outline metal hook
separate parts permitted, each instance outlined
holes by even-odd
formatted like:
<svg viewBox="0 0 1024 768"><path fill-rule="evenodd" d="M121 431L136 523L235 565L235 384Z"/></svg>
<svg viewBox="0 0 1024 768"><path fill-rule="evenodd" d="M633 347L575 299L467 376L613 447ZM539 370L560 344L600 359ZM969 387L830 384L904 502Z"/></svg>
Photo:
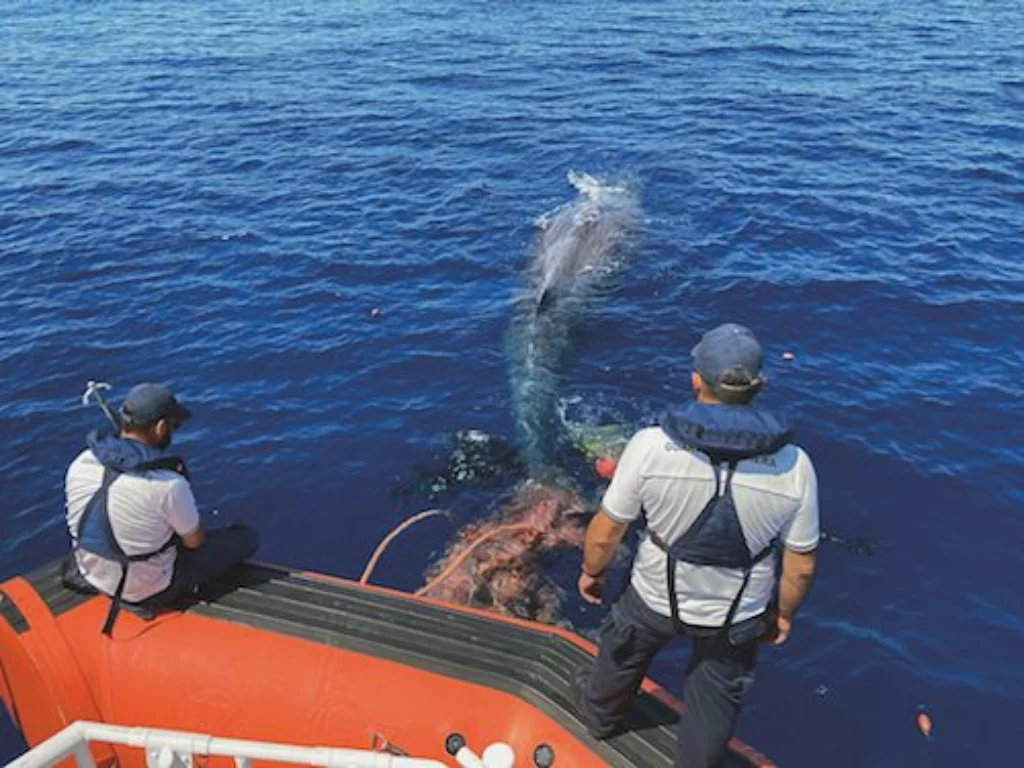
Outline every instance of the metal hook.
<svg viewBox="0 0 1024 768"><path fill-rule="evenodd" d="M112 389L109 383L90 380L87 383L86 389L82 396L82 405L89 405L90 398L94 398L114 427L119 430L122 428L122 422L118 415L110 407L100 392Z"/></svg>

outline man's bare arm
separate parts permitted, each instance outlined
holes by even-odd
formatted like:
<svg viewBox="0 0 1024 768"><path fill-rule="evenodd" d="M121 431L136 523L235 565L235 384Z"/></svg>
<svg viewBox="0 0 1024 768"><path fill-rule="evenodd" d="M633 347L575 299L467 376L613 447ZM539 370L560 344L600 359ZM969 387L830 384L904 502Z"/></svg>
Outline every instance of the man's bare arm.
<svg viewBox="0 0 1024 768"><path fill-rule="evenodd" d="M783 618L791 621L794 615L811 588L816 564L816 550L803 553L783 548L782 571L779 594L779 615Z"/></svg>
<svg viewBox="0 0 1024 768"><path fill-rule="evenodd" d="M603 574L613 559L616 551L629 525L613 520L602 507L595 515L588 527L585 538L583 572L593 577L597 577Z"/></svg>
<svg viewBox="0 0 1024 768"><path fill-rule="evenodd" d="M188 549L196 549L202 545L206 538L205 531L201 523L190 533L180 536L181 542L184 547Z"/></svg>
<svg viewBox="0 0 1024 768"><path fill-rule="evenodd" d="M628 524L620 523L612 519L602 508L595 515L587 529L584 544L584 561L578 583L578 587L581 597L588 603L597 604L601 602L605 573L613 558L617 548L628 528Z"/></svg>

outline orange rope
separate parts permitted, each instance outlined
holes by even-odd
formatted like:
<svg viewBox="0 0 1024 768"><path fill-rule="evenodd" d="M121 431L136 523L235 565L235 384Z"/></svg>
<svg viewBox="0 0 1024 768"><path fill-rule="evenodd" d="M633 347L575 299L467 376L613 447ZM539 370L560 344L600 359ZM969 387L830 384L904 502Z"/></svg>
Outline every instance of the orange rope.
<svg viewBox="0 0 1024 768"><path fill-rule="evenodd" d="M380 543L369 560L359 581L361 585L367 584L371 574L380 558L393 539L399 535L405 530L416 523L425 518L437 515L448 515L444 510L432 509L417 514L407 519L393 529Z"/></svg>
<svg viewBox="0 0 1024 768"><path fill-rule="evenodd" d="M502 525L481 536L460 553L446 568L423 587L416 591L415 595L420 596L432 589L451 575L479 545L500 534L515 531L537 530L535 526L526 523Z"/></svg>

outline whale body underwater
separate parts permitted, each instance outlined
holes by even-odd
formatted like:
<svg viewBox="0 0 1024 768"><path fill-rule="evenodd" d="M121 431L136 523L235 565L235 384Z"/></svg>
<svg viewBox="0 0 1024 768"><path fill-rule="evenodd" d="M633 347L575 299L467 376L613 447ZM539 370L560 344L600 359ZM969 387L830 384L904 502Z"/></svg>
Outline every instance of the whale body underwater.
<svg viewBox="0 0 1024 768"><path fill-rule="evenodd" d="M531 248L522 288L516 300L508 335L508 353L513 415L529 475L542 477L550 473L560 442L564 437L557 406L558 392L571 356L574 335L596 304L617 286L618 279L638 249L642 234L642 213L635 185L613 184L590 174L570 172L567 180L578 191L577 198L536 219L538 233Z"/></svg>

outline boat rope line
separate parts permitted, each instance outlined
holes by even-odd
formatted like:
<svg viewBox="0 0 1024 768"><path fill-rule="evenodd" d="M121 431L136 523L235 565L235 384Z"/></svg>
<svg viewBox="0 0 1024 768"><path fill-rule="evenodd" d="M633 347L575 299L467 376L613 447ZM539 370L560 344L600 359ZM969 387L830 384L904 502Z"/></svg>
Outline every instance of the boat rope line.
<svg viewBox="0 0 1024 768"><path fill-rule="evenodd" d="M532 531L539 534L540 532L535 525L528 523L518 523L499 526L482 535L471 543L442 571L429 582L414 593L417 596L422 596L441 583L455 571L479 545L502 534Z"/></svg>
<svg viewBox="0 0 1024 768"><path fill-rule="evenodd" d="M556 623L558 616L559 589L544 572L541 561L547 553L563 547L578 548L582 545L583 531L579 521L586 505L578 494L561 487L529 481L517 489L497 513L489 517L464 524L455 534L440 557L424 573L422 587L410 592L414 595L544 623ZM401 533L422 520L441 515L452 518L451 513L431 508L401 522L385 536L371 556L358 582L361 586L368 584L386 549Z"/></svg>
<svg viewBox="0 0 1024 768"><path fill-rule="evenodd" d="M398 525L382 540L373 553L362 574L359 581L360 585L367 585L370 577L380 558L386 549L394 539L408 528L422 520L434 516L443 516L450 519L451 515L446 510L432 509L421 512L410 517Z"/></svg>
<svg viewBox="0 0 1024 768"><path fill-rule="evenodd" d="M540 535L541 531L535 525L528 523L500 525L485 533L474 540L438 574L413 594L423 596L448 578L480 545L501 535L523 533L532 531ZM439 509L431 509L416 514L408 518L391 530L378 545L368 562L359 580L359 585L367 585L375 568L388 546L403 532L422 520L435 516L452 517L448 511Z"/></svg>

